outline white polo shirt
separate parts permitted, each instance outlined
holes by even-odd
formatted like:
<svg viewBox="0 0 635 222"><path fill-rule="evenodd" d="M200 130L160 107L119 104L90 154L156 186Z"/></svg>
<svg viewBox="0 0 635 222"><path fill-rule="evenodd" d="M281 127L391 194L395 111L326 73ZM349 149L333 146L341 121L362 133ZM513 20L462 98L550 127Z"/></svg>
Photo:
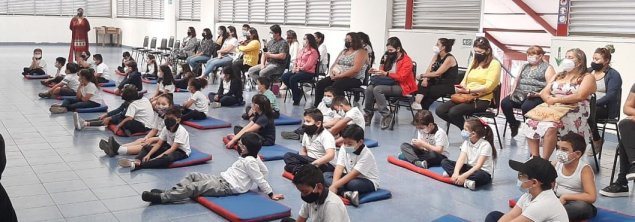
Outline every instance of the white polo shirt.
<svg viewBox="0 0 635 222"><path fill-rule="evenodd" d="M302 139L302 146L306 148L307 152L307 156L312 158L317 159L321 158L326 155L327 149L331 149L335 150L336 146L334 137L332 135L328 130L324 129L320 134L309 136L305 133ZM335 158L328 163L335 164Z"/></svg>
<svg viewBox="0 0 635 222"><path fill-rule="evenodd" d="M164 126L159 136L161 140L165 141L171 146L175 143L179 144L178 149L179 149L185 152L188 156L191 154L191 150L189 140L189 134L185 128L181 125L179 125L177 130L174 134L170 131Z"/></svg>
<svg viewBox="0 0 635 222"><path fill-rule="evenodd" d="M531 201L531 195L528 193L523 194L517 203L517 206L521 208L522 212L521 215L533 221L550 222L565 222L569 221L567 213L564 207L561 203L559 199L551 189L540 192L541 193Z"/></svg>
<svg viewBox="0 0 635 222"><path fill-rule="evenodd" d="M129 106L126 112L125 116L129 117L133 117L134 120L141 122L144 126L148 128L152 128L154 123L154 113L151 103L148 98L142 98L132 102Z"/></svg>
<svg viewBox="0 0 635 222"><path fill-rule="evenodd" d="M351 121L348 122L348 125L355 124L359 126L363 129L365 129L365 121L363 113L360 111L358 107L352 107L347 113L346 111L344 118L349 118Z"/></svg>
<svg viewBox="0 0 635 222"><path fill-rule="evenodd" d="M299 216L307 219L307 222L350 222L350 219L346 209L340 197L331 191L325 190L329 192L329 193L323 204L312 203L308 203L304 202L300 209Z"/></svg>
<svg viewBox="0 0 635 222"><path fill-rule="evenodd" d="M378 170L375 158L371 151L367 148L363 148L359 155L352 153L346 153L345 149L339 149L337 160L337 166L344 166L345 173L352 172L353 168L362 174L358 177L367 179L373 182L376 191L379 187L379 177Z"/></svg>

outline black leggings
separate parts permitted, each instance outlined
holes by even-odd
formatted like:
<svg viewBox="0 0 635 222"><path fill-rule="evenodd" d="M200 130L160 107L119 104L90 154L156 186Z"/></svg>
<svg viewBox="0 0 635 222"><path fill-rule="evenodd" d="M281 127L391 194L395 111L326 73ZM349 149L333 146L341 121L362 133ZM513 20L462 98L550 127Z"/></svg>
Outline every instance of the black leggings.
<svg viewBox="0 0 635 222"><path fill-rule="evenodd" d="M39 68L35 69L32 69L25 67L22 74L25 75L44 75L46 74L45 71Z"/></svg>
<svg viewBox="0 0 635 222"><path fill-rule="evenodd" d="M142 162L138 167L139 169L144 168L166 168L172 163L176 161L184 159L188 157L186 153L182 149L177 149L173 152L169 154L157 157L162 154L169 149L170 149L171 145L164 141L160 148L151 156L150 155L150 160L146 162ZM145 145L135 159L141 160L152 150L153 145Z"/></svg>
<svg viewBox="0 0 635 222"><path fill-rule="evenodd" d="M425 87L419 85L418 93L423 95L424 96L421 102L422 109L427 110L428 110L431 105L438 99L449 94L453 94L455 92L453 84L437 84L435 85L429 85Z"/></svg>
<svg viewBox="0 0 635 222"><path fill-rule="evenodd" d="M400 148L404 158L407 161L414 164L415 161L427 161L428 167L435 166L439 166L442 160L448 158L441 154L436 153L436 152L419 149L415 147L408 143L403 143Z"/></svg>
<svg viewBox="0 0 635 222"><path fill-rule="evenodd" d="M207 118L207 116L205 113L195 110L184 108L182 114L181 121L187 121L191 119L198 120L202 120Z"/></svg>
<svg viewBox="0 0 635 222"><path fill-rule="evenodd" d="M174 79L174 84L176 88L181 89L187 89L188 84L189 80L190 79L176 79L175 81Z"/></svg>
<svg viewBox="0 0 635 222"><path fill-rule="evenodd" d="M248 69L252 67L251 66L244 64L244 60L243 59L239 59L237 60L232 62L232 65L231 65L234 77L241 77L241 79L245 80L243 77L242 73L247 72Z"/></svg>
<svg viewBox="0 0 635 222"><path fill-rule="evenodd" d="M470 115L476 112L480 112L485 111L488 107L490 103L489 101L481 100L477 100L474 102L457 104L451 101L446 102L437 107L435 111L438 116L445 121L450 123L456 126L462 130L464 125L465 120L465 116Z"/></svg>
<svg viewBox="0 0 635 222"><path fill-rule="evenodd" d="M121 130L128 130L130 134L132 134L150 131L149 127L148 129L143 123L133 119L128 121L122 126ZM120 115L116 115L111 118L110 124L119 124L125 117L126 116ZM89 124L89 126L102 126L104 125L102 121L103 120L96 119L92 119L94 120L86 120Z"/></svg>
<svg viewBox="0 0 635 222"><path fill-rule="evenodd" d="M343 95L344 91L352 88L356 88L360 87L362 83L359 79L351 78L345 78L339 79L335 81L330 78L331 77L326 77L316 83L315 94L314 105L312 106L317 107L322 100L324 93L325 88L329 86L333 87L336 91L336 95Z"/></svg>

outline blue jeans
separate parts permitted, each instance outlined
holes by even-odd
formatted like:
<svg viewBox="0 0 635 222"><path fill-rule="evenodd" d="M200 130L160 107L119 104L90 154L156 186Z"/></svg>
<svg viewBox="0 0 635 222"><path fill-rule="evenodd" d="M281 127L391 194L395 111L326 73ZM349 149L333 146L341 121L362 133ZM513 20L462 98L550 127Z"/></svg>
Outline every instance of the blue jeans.
<svg viewBox="0 0 635 222"><path fill-rule="evenodd" d="M198 56L191 56L186 59L186 61L192 69L193 71L196 66L197 68L197 64L200 63L208 61L210 58L210 57L205 55L202 55Z"/></svg>
<svg viewBox="0 0 635 222"><path fill-rule="evenodd" d="M298 102L302 99L303 91L298 84L299 82L308 81L314 78L314 74L302 71L300 71L296 73L290 72L284 73L281 77L281 81L292 91L293 99L294 103Z"/></svg>
<svg viewBox="0 0 635 222"><path fill-rule="evenodd" d="M343 195L344 192L349 191L358 191L360 195L361 194L372 192L376 190L373 182L367 179L358 177L358 178L353 179L350 181L345 185L339 188L337 192L338 195ZM325 172L324 174L326 187L330 187L332 185L334 172ZM347 174L342 174L342 179L345 175Z"/></svg>
<svg viewBox="0 0 635 222"><path fill-rule="evenodd" d="M76 98L66 98L68 99L64 99L61 105L61 106L66 108L71 111L73 111L79 108L89 108L98 107L101 105L100 104L93 101L89 101L83 102Z"/></svg>
<svg viewBox="0 0 635 222"><path fill-rule="evenodd" d="M228 56L224 56L220 58L211 58L206 64L205 71L204 69L203 75L206 76L211 73L215 71L218 67L222 67L231 65L232 59L232 58Z"/></svg>

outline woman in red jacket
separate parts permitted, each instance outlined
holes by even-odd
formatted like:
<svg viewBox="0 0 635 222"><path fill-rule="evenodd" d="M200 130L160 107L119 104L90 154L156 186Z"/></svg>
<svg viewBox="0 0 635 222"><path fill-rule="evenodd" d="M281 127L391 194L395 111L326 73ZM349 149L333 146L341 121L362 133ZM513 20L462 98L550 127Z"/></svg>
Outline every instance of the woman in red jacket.
<svg viewBox="0 0 635 222"><path fill-rule="evenodd" d="M371 69L370 72L372 74L370 83L365 92L366 97L364 110L365 114L366 125L370 125L374 112L374 106L377 105L377 110L382 116L380 127L384 129L388 128L393 121L393 117L390 113L386 96L396 96L409 95L417 90L415 79L413 72L413 62L402 47L401 41L396 37L390 37L387 41L386 48L386 52L382 58L379 69Z"/></svg>

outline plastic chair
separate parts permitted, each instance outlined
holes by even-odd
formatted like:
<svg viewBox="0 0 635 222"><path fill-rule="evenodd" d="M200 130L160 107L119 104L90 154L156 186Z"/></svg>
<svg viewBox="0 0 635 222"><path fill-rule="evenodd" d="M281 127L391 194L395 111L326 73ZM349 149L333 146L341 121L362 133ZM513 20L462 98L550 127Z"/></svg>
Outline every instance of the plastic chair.
<svg viewBox="0 0 635 222"><path fill-rule="evenodd" d="M387 97L388 103L389 101L388 106L391 110L390 116L391 115L393 116L392 120L389 124L389 129L393 131L398 115L398 114L400 107L403 107L410 110L413 120L415 115L413 108L412 110L412 105L411 105L417 92L416 91L406 96L399 96ZM416 80L417 67L417 63L413 61L413 76Z"/></svg>
<svg viewBox="0 0 635 222"><path fill-rule="evenodd" d="M494 97L490 104L489 110L487 110L483 112L478 112L471 114L471 116L479 118L485 118L492 119L495 127L491 127L496 129L496 133L498 140L500 148L502 150L503 146L498 127L497 128L497 123L496 118L499 114L500 101L501 93L501 85L499 84L493 92Z"/></svg>
<svg viewBox="0 0 635 222"><path fill-rule="evenodd" d="M149 42L149 36L145 36L143 42L143 46L141 47L136 47L132 48L132 55L136 57L135 61L138 61L138 57L140 53L140 49L141 50L147 49Z"/></svg>

